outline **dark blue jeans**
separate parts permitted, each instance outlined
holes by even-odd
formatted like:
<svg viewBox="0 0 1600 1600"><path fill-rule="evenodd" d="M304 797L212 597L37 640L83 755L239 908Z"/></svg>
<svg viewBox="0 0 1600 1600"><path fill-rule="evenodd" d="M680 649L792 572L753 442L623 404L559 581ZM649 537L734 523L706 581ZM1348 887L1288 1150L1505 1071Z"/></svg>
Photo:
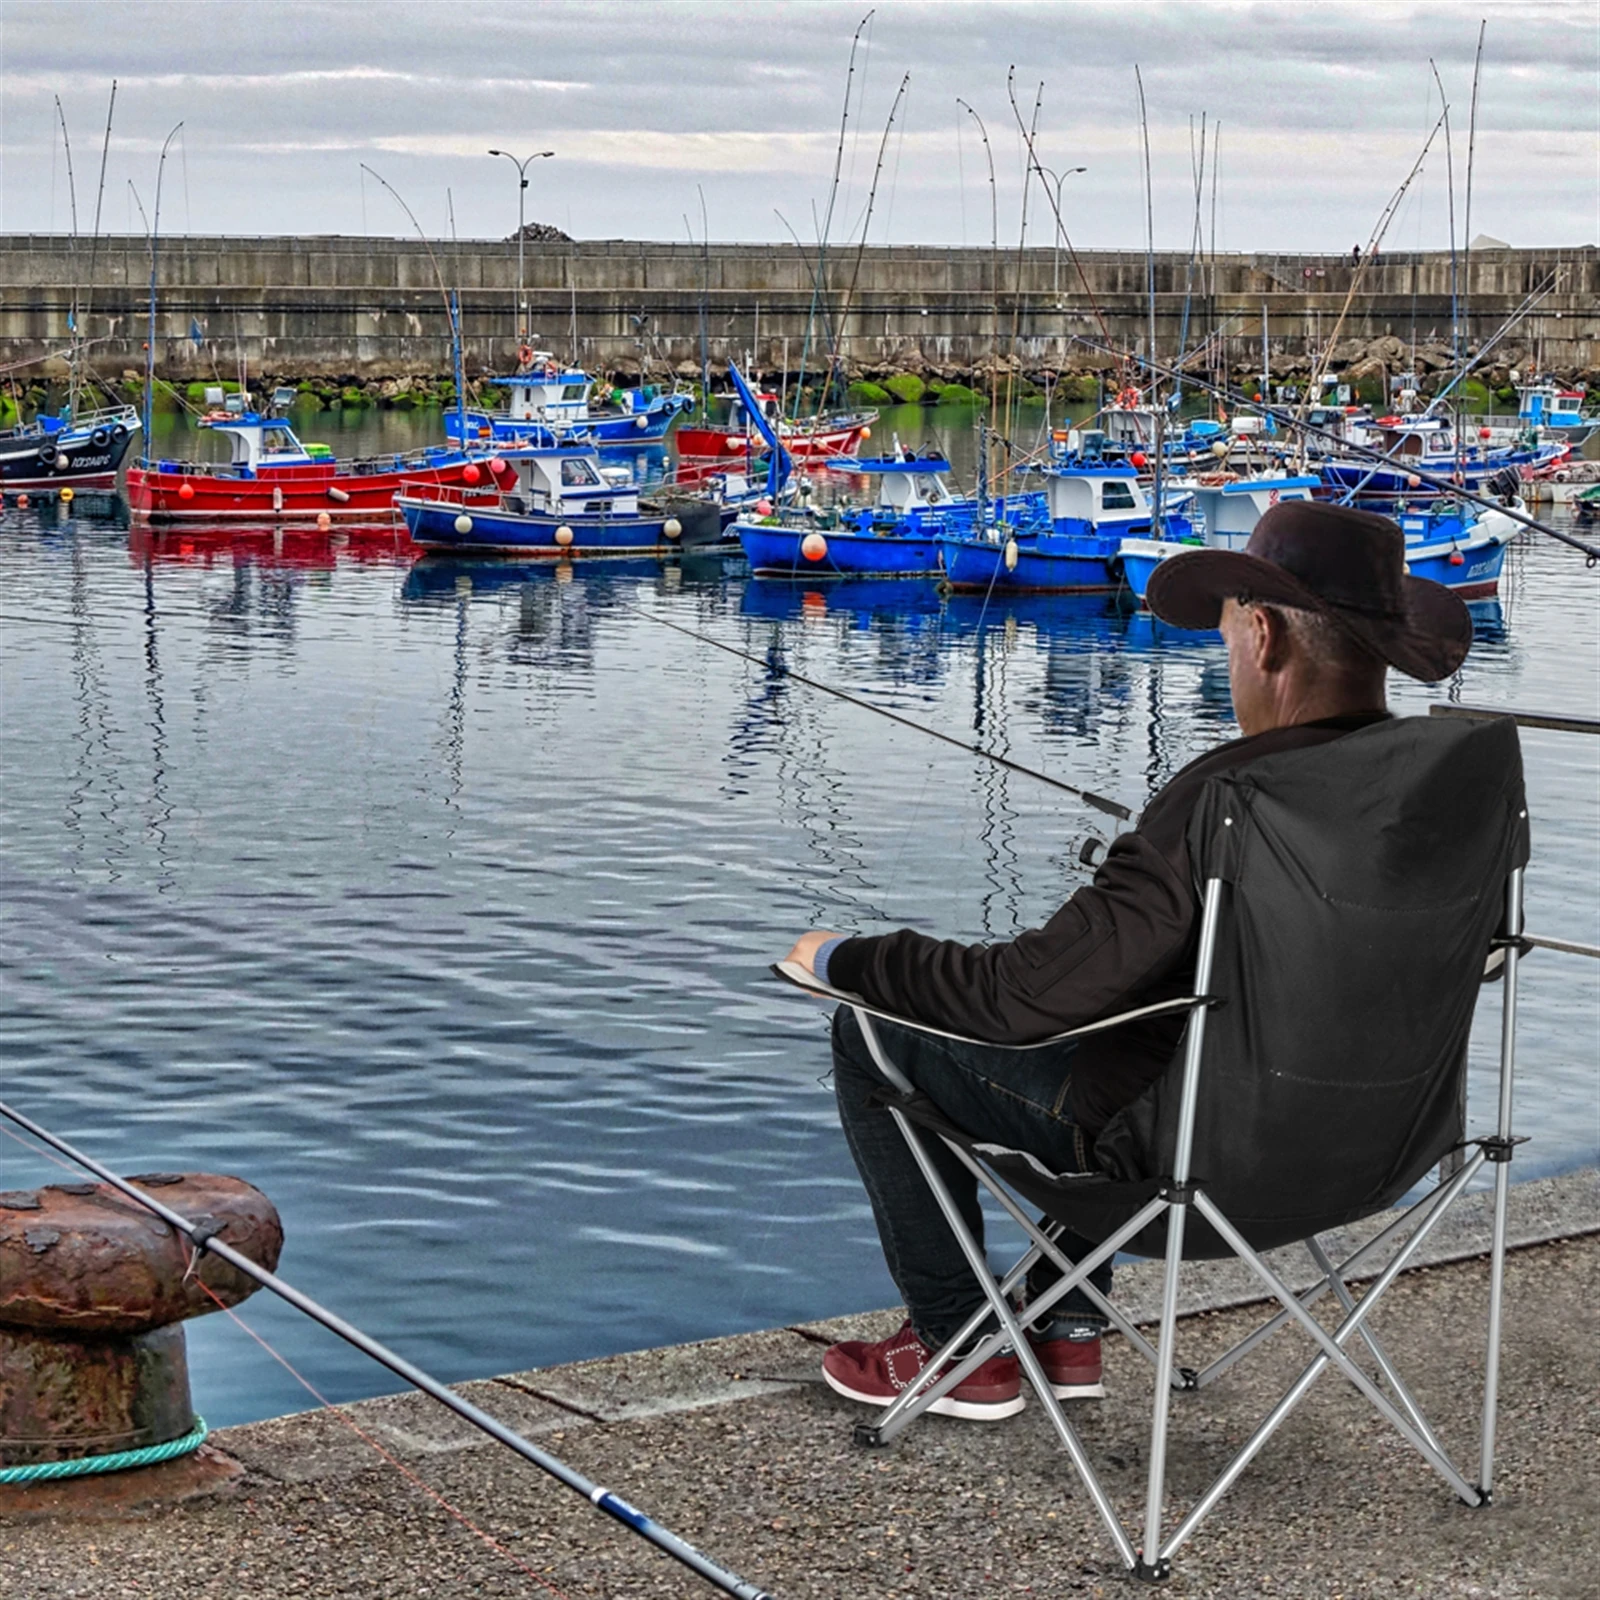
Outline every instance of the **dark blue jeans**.
<svg viewBox="0 0 1600 1600"><path fill-rule="evenodd" d="M833 1053L835 1085L842 1126L872 1206L887 1264L919 1337L935 1349L953 1336L985 1299L956 1240L887 1109L871 1097L887 1085L870 1056L853 1011L841 1006L833 1019ZM1065 1111L1075 1044L1021 1052L968 1045L875 1021L878 1037L890 1060L956 1124L978 1139L1029 1151L1057 1171L1089 1171L1091 1142ZM983 1227L976 1180L939 1140L924 1140L968 1227L981 1244ZM1104 1317L1082 1291L1074 1289L1054 1307L1057 1332L1066 1324L1104 1324ZM1057 1242L1066 1258L1077 1261L1094 1246L1069 1232ZM1043 1262L1030 1273L1029 1287L1035 1295L1060 1276L1052 1265ZM1108 1294L1112 1275L1109 1261L1090 1275L1095 1287Z"/></svg>

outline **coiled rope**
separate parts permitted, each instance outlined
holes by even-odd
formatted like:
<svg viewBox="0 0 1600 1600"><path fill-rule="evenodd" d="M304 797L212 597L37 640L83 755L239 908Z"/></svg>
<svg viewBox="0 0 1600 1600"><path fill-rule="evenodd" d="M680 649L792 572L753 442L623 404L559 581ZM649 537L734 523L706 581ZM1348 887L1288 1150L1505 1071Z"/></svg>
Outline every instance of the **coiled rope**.
<svg viewBox="0 0 1600 1600"><path fill-rule="evenodd" d="M196 1416L191 1430L181 1437L161 1444L99 1455L4 1468L0 1468L0 1485L38 1483L120 1471L133 1468L154 1465L181 1457L196 1451L206 1438L208 1431L204 1418Z"/></svg>

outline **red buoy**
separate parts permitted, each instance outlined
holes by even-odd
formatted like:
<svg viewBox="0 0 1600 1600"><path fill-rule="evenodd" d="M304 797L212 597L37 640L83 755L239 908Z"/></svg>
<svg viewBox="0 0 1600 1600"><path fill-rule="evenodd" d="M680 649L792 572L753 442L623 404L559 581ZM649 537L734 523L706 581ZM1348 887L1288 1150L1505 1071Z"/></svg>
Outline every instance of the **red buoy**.
<svg viewBox="0 0 1600 1600"><path fill-rule="evenodd" d="M1130 461L1134 468L1142 470L1145 466L1147 462L1147 458L1142 451L1136 451L1130 456Z"/></svg>
<svg viewBox="0 0 1600 1600"><path fill-rule="evenodd" d="M481 475L478 465L469 462L463 470L462 476L464 482L470 486L474 486L479 483Z"/></svg>
<svg viewBox="0 0 1600 1600"><path fill-rule="evenodd" d="M178 490L178 495L180 499L187 501L194 499L195 491L192 484L187 481L183 481Z"/></svg>
<svg viewBox="0 0 1600 1600"><path fill-rule="evenodd" d="M1464 564L1464 554L1458 549L1453 549L1448 558L1449 564L1453 566L1459 566Z"/></svg>

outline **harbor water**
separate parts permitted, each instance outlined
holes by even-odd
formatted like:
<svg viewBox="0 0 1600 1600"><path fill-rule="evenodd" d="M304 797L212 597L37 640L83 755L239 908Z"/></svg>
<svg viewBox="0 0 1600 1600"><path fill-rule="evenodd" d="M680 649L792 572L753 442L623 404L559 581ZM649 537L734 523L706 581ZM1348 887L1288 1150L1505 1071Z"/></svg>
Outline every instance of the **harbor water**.
<svg viewBox="0 0 1600 1600"><path fill-rule="evenodd" d="M874 931L908 924L971 940L1007 938L1047 917L1085 876L1079 849L1115 824L1058 791L793 683L780 663L1137 809L1184 761L1234 733L1220 641L1171 631L1105 597L941 598L930 583L758 583L722 557L588 565L416 560L402 533L142 531L82 508L7 509L0 524L0 1076L5 1099L124 1171L210 1169L248 1177L276 1200L286 1224L285 1277L447 1380L888 1305L895 1297L832 1107L824 1013L773 980L766 969L805 927ZM1396 709L1416 714L1438 699L1600 715L1600 577L1572 550L1535 538L1513 546L1499 601L1475 607L1478 641L1457 678L1431 688L1397 682ZM1526 966L1516 1176L1562 1171L1600 1156L1600 977L1592 963L1539 953ZM1528 918L1536 932L1600 943L1600 739L1524 733L1534 830ZM214 1425L305 1407L312 1397L224 1316L190 1328L197 1406ZM332 1399L392 1389L389 1375L263 1296L241 1313ZM305 432L349 455L437 438L438 418L387 415ZM886 417L875 443L946 443L962 471L973 457L965 422L916 411ZM1487 1129L1497 1009L1491 992L1477 1024L1472 1124ZM39 1153L2 1138L0 1190L63 1178ZM742 661L660 625L661 617L754 656Z"/></svg>

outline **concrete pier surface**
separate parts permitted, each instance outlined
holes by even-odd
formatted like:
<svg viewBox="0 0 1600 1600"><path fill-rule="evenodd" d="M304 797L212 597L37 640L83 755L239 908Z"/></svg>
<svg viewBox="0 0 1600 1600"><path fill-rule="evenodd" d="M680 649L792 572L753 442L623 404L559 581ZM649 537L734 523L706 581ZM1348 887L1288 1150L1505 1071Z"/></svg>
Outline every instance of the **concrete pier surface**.
<svg viewBox="0 0 1600 1600"><path fill-rule="evenodd" d="M817 1358L830 1338L890 1332L899 1313L881 1312L463 1384L464 1393L781 1600L866 1596L1110 1595L1133 1592L1037 1404L999 1425L926 1418L886 1452L854 1448L850 1424L865 1414L820 1383ZM545 1595L662 1600L714 1591L574 1496L418 1395L406 1395L221 1431L198 1459L112 1480L0 1492L0 1592L9 1600L121 1597L459 1597ZM1301 1596L1316 1600L1575 1600L1595 1594L1600 1558L1600 1175L1591 1169L1513 1189L1495 1504L1469 1511L1347 1383L1327 1374L1177 1559L1172 1596ZM1477 1196L1428 1242L1425 1265L1398 1280L1374 1322L1452 1454L1474 1476L1484 1343L1487 1196ZM1168 1517L1202 1489L1308 1359L1309 1341L1295 1330L1278 1335L1207 1391L1174 1398ZM1123 1340L1106 1343L1107 1399L1072 1404L1070 1414L1125 1519L1138 1516L1152 1374ZM1262 1309L1237 1271L1201 1264L1187 1271L1182 1360L1197 1365L1261 1321ZM1143 1263L1120 1272L1116 1295L1142 1319L1154 1315L1155 1268ZM425 1484L497 1543L494 1549L418 1485ZM1307 1282L1293 1251L1278 1260Z"/></svg>

